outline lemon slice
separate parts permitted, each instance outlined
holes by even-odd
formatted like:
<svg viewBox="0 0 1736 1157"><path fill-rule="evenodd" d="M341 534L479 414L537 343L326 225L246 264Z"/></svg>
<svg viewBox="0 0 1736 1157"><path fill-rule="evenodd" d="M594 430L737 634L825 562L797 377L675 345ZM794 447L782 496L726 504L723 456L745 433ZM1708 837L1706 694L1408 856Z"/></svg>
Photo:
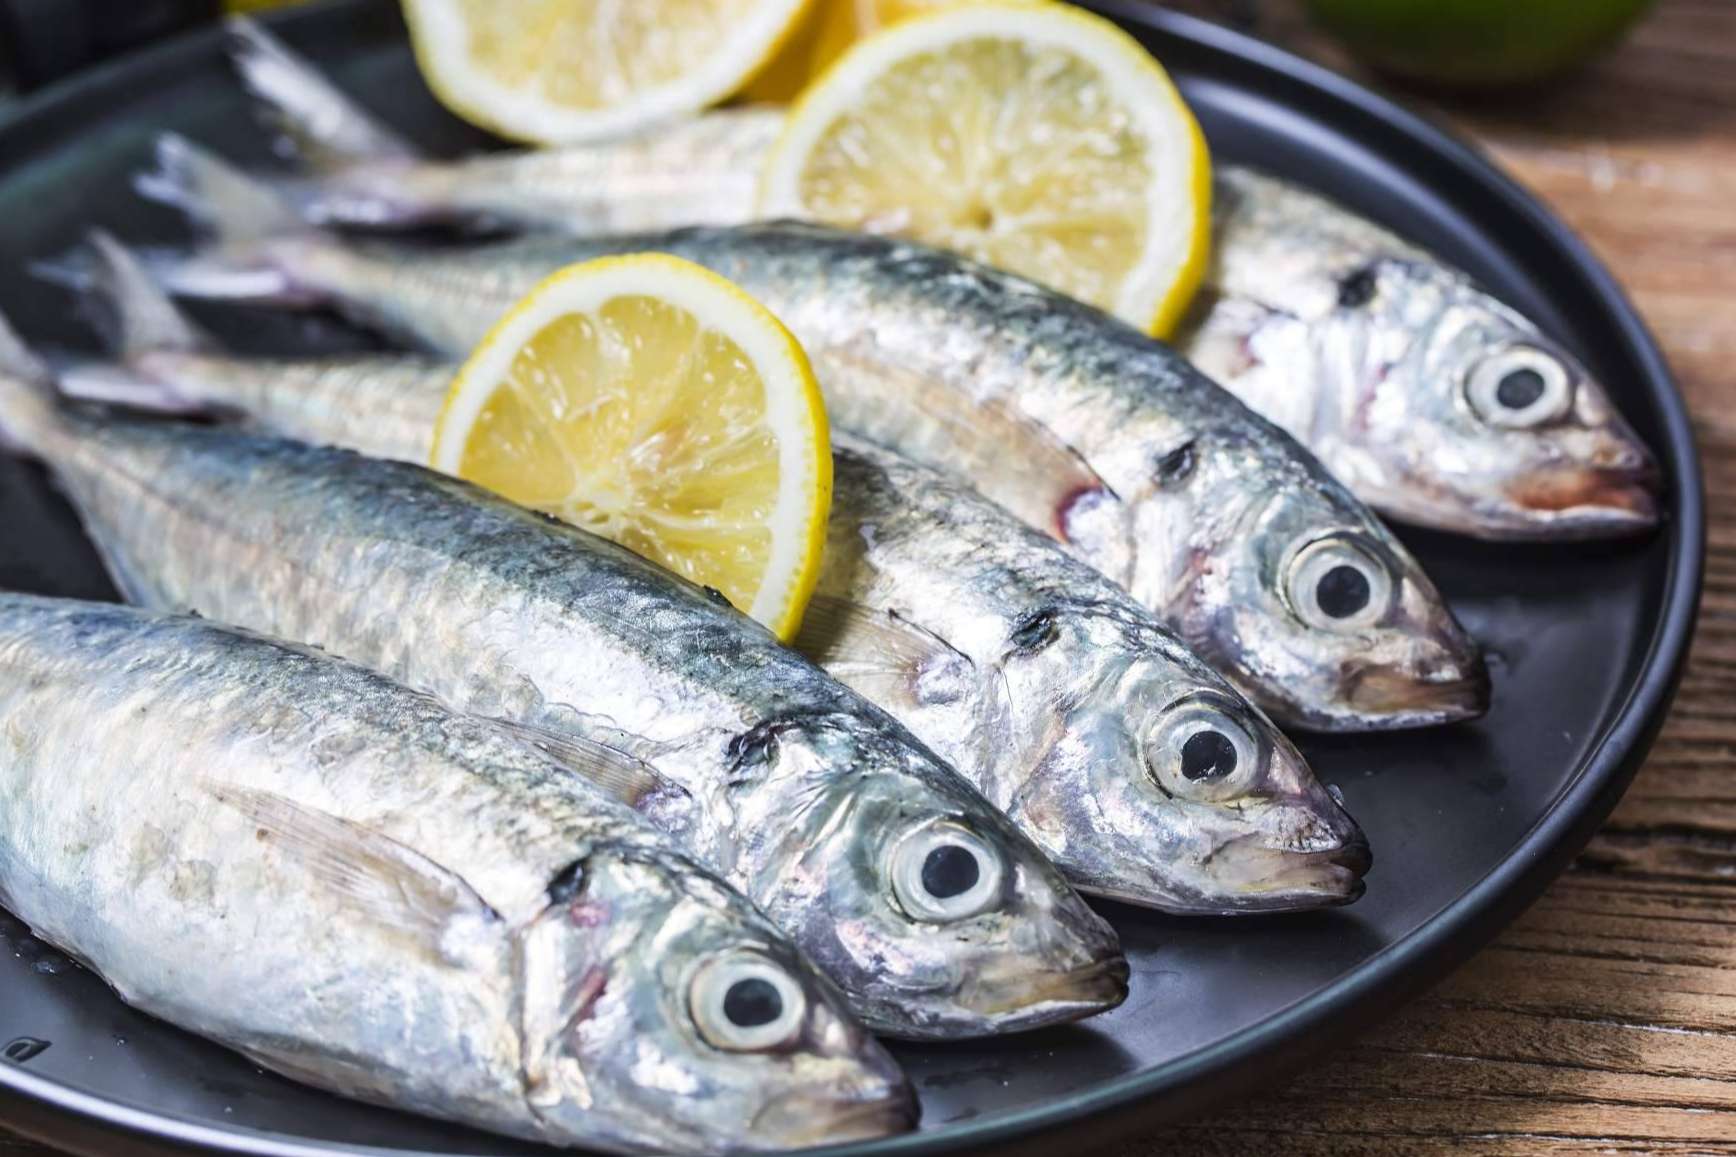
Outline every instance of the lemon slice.
<svg viewBox="0 0 1736 1157"><path fill-rule="evenodd" d="M899 21L854 44L798 101L765 172L760 208L762 216L800 216L851 228L897 234L965 253L1086 300L1162 337L1184 313L1204 269L1210 238L1210 163L1202 133L1166 73L1138 43L1111 23L1061 4L1004 2L960 5Z"/></svg>
<svg viewBox="0 0 1736 1157"><path fill-rule="evenodd" d="M774 56L799 25L809 0L402 0L420 70L437 97L457 115L512 139L543 144L571 143L624 133L718 103L735 93Z"/></svg>
<svg viewBox="0 0 1736 1157"><path fill-rule="evenodd" d="M783 44L774 57L743 90L743 97L752 102L789 103L855 41L886 25L909 16L972 0L813 0L797 30Z"/></svg>
<svg viewBox="0 0 1736 1157"><path fill-rule="evenodd" d="M831 496L831 459L827 420L813 372L799 344L769 312L732 283L696 265L665 255L647 254L602 259L566 268L539 284L487 334L453 381L437 424L431 465L624 545L696 583L711 587L786 640L794 636L817 578Z"/></svg>

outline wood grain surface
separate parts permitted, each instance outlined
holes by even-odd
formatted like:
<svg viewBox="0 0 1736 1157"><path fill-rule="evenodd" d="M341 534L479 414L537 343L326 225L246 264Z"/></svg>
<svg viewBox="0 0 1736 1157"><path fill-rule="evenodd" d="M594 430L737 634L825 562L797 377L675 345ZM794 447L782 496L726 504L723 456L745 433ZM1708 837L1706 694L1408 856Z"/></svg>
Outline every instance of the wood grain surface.
<svg viewBox="0 0 1736 1157"><path fill-rule="evenodd" d="M1499 940L1427 996L1398 1011L1384 1027L1314 1062L1305 1076L1211 1117L1126 1142L1102 1157L1209 1154L1411 1154L1736 1153L1736 503L1736 151L1736 0L1665 0L1620 48L1580 74L1544 92L1467 105L1409 98L1481 142L1587 238L1633 295L1673 361L1693 411L1706 464L1711 544L1701 625L1679 701L1651 757L1613 817L1573 868ZM1293 0L1191 0L1181 6L1252 25L1254 31L1352 72L1356 69L1307 29ZM49 1157L49 1151L0 1130L0 1157Z"/></svg>

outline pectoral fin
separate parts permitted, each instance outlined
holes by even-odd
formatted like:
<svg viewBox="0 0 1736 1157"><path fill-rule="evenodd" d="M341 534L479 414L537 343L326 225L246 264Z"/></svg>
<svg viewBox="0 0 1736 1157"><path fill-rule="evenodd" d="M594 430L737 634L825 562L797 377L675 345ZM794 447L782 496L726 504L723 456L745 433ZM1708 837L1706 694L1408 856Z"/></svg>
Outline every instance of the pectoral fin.
<svg viewBox="0 0 1736 1157"><path fill-rule="evenodd" d="M557 730L525 722L495 718L488 721L513 738L548 754L610 798L637 809L654 797L687 796L686 790L662 775L637 755L615 744L567 730Z"/></svg>
<svg viewBox="0 0 1736 1157"><path fill-rule="evenodd" d="M440 945L452 924L465 919L491 922L500 919L489 904L461 877L396 840L364 826L273 793L220 784L207 785L214 799L240 813L256 827L258 838L273 842L285 856L300 865L323 887L374 924L394 928L425 941Z"/></svg>
<svg viewBox="0 0 1736 1157"><path fill-rule="evenodd" d="M901 681L910 684L913 695L920 677L940 665L970 664L970 660L941 637L894 612L871 608L843 597L817 594L811 599L793 647L839 680L859 689L877 681Z"/></svg>

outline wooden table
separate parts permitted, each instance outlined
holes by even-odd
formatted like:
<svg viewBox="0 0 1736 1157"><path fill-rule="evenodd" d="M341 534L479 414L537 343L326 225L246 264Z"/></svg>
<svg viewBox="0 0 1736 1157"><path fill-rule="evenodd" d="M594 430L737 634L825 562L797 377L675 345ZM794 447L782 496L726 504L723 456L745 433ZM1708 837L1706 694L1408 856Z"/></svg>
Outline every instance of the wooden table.
<svg viewBox="0 0 1736 1157"><path fill-rule="evenodd" d="M1398 1012L1386 1026L1317 1061L1304 1077L1209 1118L1124 1144L1103 1157L1183 1154L1513 1154L1595 1152L1736 1153L1736 506L1727 501L1736 490L1736 0L1663 0L1624 46L1572 81L1541 95L1436 110L1484 144L1586 236L1635 297L1671 357L1693 410L1706 460L1712 537L1704 607L1692 662L1671 720L1624 802L1572 871L1505 935L1433 992ZM1256 15L1256 31L1339 65L1344 62L1304 28L1292 0L1190 0L1189 8ZM0 1157L50 1157L49 1150L0 1133Z"/></svg>

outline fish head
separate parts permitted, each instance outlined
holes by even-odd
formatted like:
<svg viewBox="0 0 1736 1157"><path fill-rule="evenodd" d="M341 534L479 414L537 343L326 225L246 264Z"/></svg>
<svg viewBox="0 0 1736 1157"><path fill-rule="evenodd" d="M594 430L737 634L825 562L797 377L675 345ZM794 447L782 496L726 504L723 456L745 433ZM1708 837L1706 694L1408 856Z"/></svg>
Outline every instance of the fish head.
<svg viewBox="0 0 1736 1157"><path fill-rule="evenodd" d="M844 776L813 777L803 804L767 819L765 838L776 844L752 893L774 920L792 932L821 968L849 994L856 1013L876 1032L915 1040L987 1035L1073 1020L1116 1006L1125 998L1128 971L1114 932L1080 897L1042 853L976 790L889 719L839 715L816 719L782 734L778 761L818 760L851 770Z"/></svg>
<svg viewBox="0 0 1736 1157"><path fill-rule="evenodd" d="M1324 454L1351 486L1381 496L1381 505L1397 518L1494 539L1576 539L1641 533L1657 525L1659 473L1653 458L1582 361L1519 314L1454 273L1424 261L1384 260L1359 271L1367 284L1352 296L1340 295L1338 307L1321 328L1314 355L1341 412L1336 426L1342 445Z"/></svg>
<svg viewBox="0 0 1736 1157"><path fill-rule="evenodd" d="M1231 420L1200 428L1189 437L1187 465L1131 501L1132 536L1144 565L1133 588L1144 603L1159 609L1188 644L1281 724L1320 730L1369 730L1432 725L1475 717L1487 709L1488 675L1479 652L1419 564L1398 540L1313 458L1299 451L1279 456L1268 452L1279 432L1238 406ZM1149 455L1160 473L1173 452L1159 447Z"/></svg>
<svg viewBox="0 0 1736 1157"><path fill-rule="evenodd" d="M710 1152L797 1147L882 1136L911 1129L918 1113L912 1092L898 1065L848 1011L846 1001L748 901L686 860L653 848L606 847L595 851L550 888L548 907L522 932L524 1077L527 1103L552 1143L594 1144L600 1131L612 1131L628 1148L660 1152Z"/></svg>
<svg viewBox="0 0 1736 1157"><path fill-rule="evenodd" d="M1166 911L1193 914L1280 910L1348 903L1361 896L1370 859L1366 838L1335 796L1317 780L1299 751L1265 716L1168 633L1118 607L1082 604L1053 610L1052 639L1040 651L1016 650L1003 661L1012 733L1030 754L1009 797L1008 814L1087 892Z"/></svg>

